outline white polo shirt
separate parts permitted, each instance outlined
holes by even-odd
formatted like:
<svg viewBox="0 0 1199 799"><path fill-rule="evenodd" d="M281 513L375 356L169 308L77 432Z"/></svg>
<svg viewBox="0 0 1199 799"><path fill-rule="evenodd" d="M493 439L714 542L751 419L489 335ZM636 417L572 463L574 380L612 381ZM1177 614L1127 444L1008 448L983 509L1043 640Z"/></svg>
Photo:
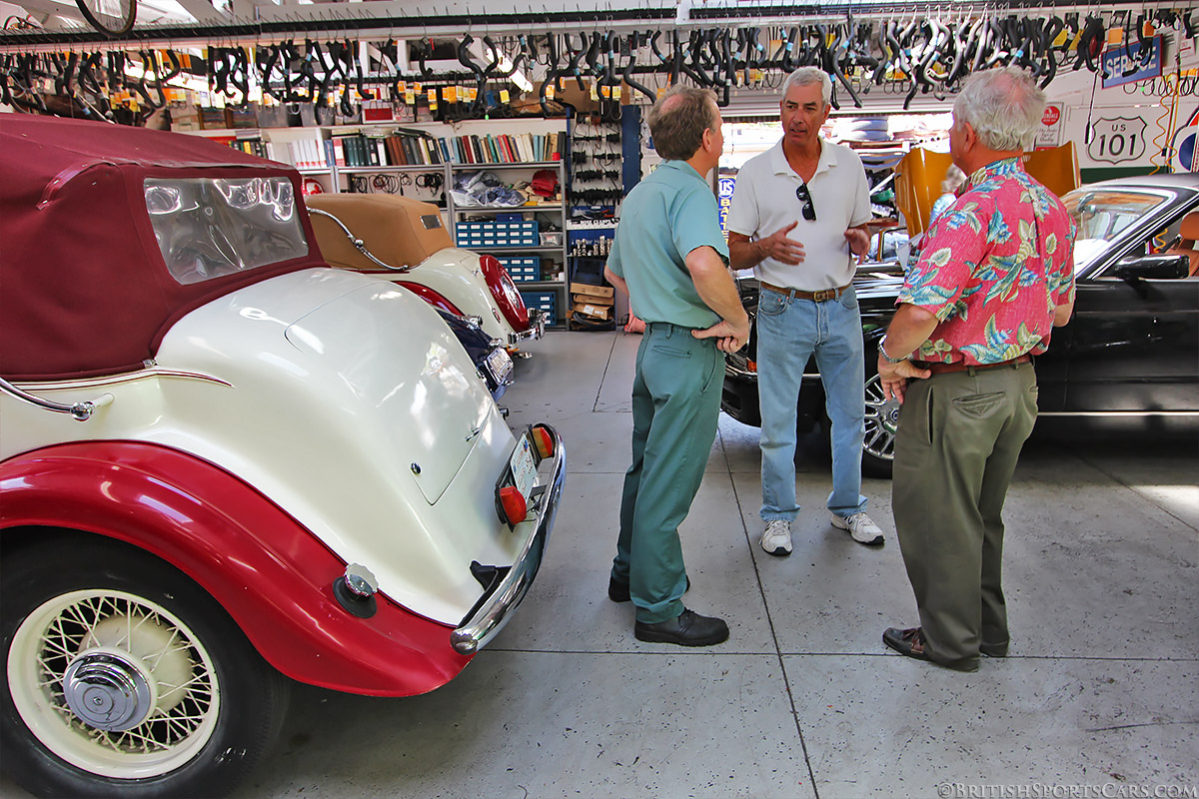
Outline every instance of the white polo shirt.
<svg viewBox="0 0 1199 799"><path fill-rule="evenodd" d="M799 224L786 235L804 245L805 258L799 265L786 265L772 258L765 259L753 269L758 279L783 288L815 291L846 286L851 282L856 266L844 234L848 228L866 224L872 217L866 176L859 156L848 147L821 140L821 153L816 170L808 186L816 214L815 222L802 218L802 204L795 192L804 182L786 161L781 138L775 146L747 161L739 171L727 219L727 230L754 238L764 238L795 221Z"/></svg>

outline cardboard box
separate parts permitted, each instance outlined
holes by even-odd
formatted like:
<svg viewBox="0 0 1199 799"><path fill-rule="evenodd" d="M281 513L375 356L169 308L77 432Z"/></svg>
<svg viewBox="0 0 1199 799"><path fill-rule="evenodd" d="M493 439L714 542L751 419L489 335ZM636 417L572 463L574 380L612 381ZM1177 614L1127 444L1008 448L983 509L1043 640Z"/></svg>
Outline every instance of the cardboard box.
<svg viewBox="0 0 1199 799"><path fill-rule="evenodd" d="M576 282L571 282L570 287L571 293L578 294L587 295L598 298L607 299L610 303L614 295L614 288L611 286L602 286Z"/></svg>
<svg viewBox="0 0 1199 799"><path fill-rule="evenodd" d="M198 109L195 105L173 104L169 108L171 131L184 132L197 131L201 130L201 117Z"/></svg>
<svg viewBox="0 0 1199 799"><path fill-rule="evenodd" d="M589 295L572 294L572 301L577 304L586 304L598 306L612 306L615 300L611 298L602 298Z"/></svg>
<svg viewBox="0 0 1199 799"><path fill-rule="evenodd" d="M573 307L574 311L585 316L603 320L607 320L612 318L613 306L605 306L576 302Z"/></svg>
<svg viewBox="0 0 1199 799"><path fill-rule="evenodd" d="M200 108L199 113L201 128L205 130L222 129L227 129L230 127L225 108Z"/></svg>

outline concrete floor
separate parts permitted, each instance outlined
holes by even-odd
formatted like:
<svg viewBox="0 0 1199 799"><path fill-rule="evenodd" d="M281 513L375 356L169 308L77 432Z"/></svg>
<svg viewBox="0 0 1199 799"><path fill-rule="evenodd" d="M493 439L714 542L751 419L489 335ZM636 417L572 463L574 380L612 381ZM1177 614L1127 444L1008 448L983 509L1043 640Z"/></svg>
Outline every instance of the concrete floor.
<svg viewBox="0 0 1199 799"><path fill-rule="evenodd" d="M732 632L728 644L697 650L635 641L632 609L605 598L622 478L629 459L629 390L638 335L551 332L518 367L518 381L505 398L514 427L541 420L556 425L568 444L568 475L563 504L541 574L521 610L500 636L453 682L429 695L401 700L369 699L297 686L286 726L273 754L235 795L244 799L271 797L696 797L1199 796L1199 454L1195 438L1036 437L1027 447L1007 502L1006 591L1014 642L1007 660L984 660L977 674L961 674L902 658L880 643L885 626L913 626L917 618L889 513L890 481L865 480L871 513L888 535L883 549L866 549L829 526L823 504L830 487L827 455L816 436L804 440L794 554L774 559L758 548L760 487L757 431L722 416L703 486L681 533L693 590L684 598L690 608L726 617ZM5 779L0 795L25 796Z"/></svg>

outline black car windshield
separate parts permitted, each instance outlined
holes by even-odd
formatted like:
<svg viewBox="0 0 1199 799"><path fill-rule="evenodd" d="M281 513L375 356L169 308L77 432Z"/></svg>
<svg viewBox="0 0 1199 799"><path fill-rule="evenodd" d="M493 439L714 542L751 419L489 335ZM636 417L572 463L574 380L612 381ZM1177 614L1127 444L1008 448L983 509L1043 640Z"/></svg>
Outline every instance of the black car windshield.
<svg viewBox="0 0 1199 799"><path fill-rule="evenodd" d="M1074 264L1076 273L1106 253L1126 229L1161 205L1171 201L1168 193L1132 189L1125 187L1107 189L1083 187L1070 192L1061 199L1077 226L1077 237L1074 250Z"/></svg>

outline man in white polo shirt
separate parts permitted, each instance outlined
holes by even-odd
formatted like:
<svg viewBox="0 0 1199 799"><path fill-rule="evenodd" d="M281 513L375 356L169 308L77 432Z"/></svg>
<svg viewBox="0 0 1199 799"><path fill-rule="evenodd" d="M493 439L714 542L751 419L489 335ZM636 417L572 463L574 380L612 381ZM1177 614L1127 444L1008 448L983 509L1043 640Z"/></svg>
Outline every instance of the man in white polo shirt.
<svg viewBox="0 0 1199 799"><path fill-rule="evenodd" d="M827 501L833 526L846 530L859 544L882 545L882 531L865 513L866 498L861 495L861 457L864 432L864 371L863 338L857 300L851 284L857 257L865 254L870 240L865 226L871 217L868 186L861 160L851 149L822 140L818 134L830 111L831 82L826 72L810 66L794 71L783 84L780 106L783 137L777 146L749 160L740 170L727 219L730 256L733 268L754 268L761 285L757 319L757 355L761 434L763 502L761 516L766 526L760 545L771 555L786 556L792 551L791 524L798 513L794 466L798 397L804 369L813 353L822 379L832 428L833 489Z"/></svg>

